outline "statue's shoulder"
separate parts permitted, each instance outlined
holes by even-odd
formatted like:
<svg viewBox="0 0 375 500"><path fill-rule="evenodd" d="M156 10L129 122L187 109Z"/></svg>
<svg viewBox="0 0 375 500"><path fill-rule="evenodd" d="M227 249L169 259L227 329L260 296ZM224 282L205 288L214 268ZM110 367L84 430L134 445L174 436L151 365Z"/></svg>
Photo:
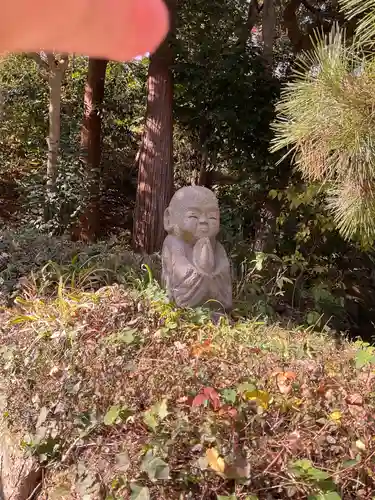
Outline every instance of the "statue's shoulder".
<svg viewBox="0 0 375 500"><path fill-rule="evenodd" d="M176 250L180 251L184 249L184 244L180 239L173 235L167 235L167 236L164 241L163 246L163 250L167 250L172 251Z"/></svg>

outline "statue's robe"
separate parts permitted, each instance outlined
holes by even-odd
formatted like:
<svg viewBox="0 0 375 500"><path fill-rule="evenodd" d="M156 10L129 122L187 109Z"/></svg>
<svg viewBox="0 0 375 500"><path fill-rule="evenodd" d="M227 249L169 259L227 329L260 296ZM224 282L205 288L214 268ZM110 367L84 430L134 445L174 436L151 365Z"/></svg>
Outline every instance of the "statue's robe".
<svg viewBox="0 0 375 500"><path fill-rule="evenodd" d="M225 249L219 242L215 242L213 250L214 254L214 269L209 271L200 270L193 263L193 251L194 245L185 242L173 235L168 235L164 242L162 252L162 262L163 270L162 279L170 300L174 301L179 307L194 307L205 304L209 307L217 308L221 305L228 312L232 307L232 285L230 265ZM212 303L206 301L216 301L216 304Z"/></svg>

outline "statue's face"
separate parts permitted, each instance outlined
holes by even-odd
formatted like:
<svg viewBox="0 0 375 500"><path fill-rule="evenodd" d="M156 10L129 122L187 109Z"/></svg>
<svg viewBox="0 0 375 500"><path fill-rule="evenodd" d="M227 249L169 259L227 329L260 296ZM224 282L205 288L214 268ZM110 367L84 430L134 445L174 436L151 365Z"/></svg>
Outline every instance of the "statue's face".
<svg viewBox="0 0 375 500"><path fill-rule="evenodd" d="M183 237L185 236L189 239L196 241L201 238L205 237L212 238L216 237L220 228L220 214L217 205L210 203L203 203L198 206L192 206L184 207L180 214L179 226Z"/></svg>
<svg viewBox="0 0 375 500"><path fill-rule="evenodd" d="M175 193L168 208L165 213L165 217L164 222L166 231L180 238L189 243L194 243L201 238L215 238L219 232L220 226L220 213L217 199L213 192L206 188L201 186L188 186L182 188Z"/></svg>

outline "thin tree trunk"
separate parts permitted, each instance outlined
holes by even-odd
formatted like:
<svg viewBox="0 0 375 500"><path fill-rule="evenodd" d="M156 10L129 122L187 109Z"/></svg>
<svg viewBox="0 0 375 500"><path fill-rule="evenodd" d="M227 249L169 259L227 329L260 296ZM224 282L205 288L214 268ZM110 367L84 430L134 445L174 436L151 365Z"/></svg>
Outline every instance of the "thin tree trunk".
<svg viewBox="0 0 375 500"><path fill-rule="evenodd" d="M77 239L82 239L90 241L95 241L99 235L100 229L100 189L101 173L100 169L101 157L101 122L102 106L104 97L106 68L109 61L100 59L89 58L88 73L84 97L84 113L81 134L81 148L82 160L85 166L85 186L87 201L87 206L74 231L74 237Z"/></svg>
<svg viewBox="0 0 375 500"><path fill-rule="evenodd" d="M263 5L263 24L262 28L263 36L263 56L265 60L267 65L272 69L273 59L273 48L275 36L276 22L276 16L274 0L264 0Z"/></svg>
<svg viewBox="0 0 375 500"><path fill-rule="evenodd" d="M45 221L51 220L54 211L53 207L54 203L54 198L56 191L56 181L58 172L58 168L57 164L60 141L60 125L61 103L61 92L62 72L58 70L56 72L52 69L49 76L49 88L50 92L49 103L49 135L47 139L48 149L47 163L46 184Z"/></svg>
<svg viewBox="0 0 375 500"><path fill-rule="evenodd" d="M51 53L39 52L41 53L31 53L30 56L38 65L42 72L43 77L48 81L49 89L49 131L47 141L48 148L46 178L46 187L44 217L46 222L52 219L54 212L54 199L56 192L56 181L58 173L58 158L60 142L61 98L61 86L64 75L68 65L68 55L55 55Z"/></svg>
<svg viewBox="0 0 375 500"><path fill-rule="evenodd" d="M207 172L208 152L206 146L203 146L203 150L202 152L200 169L198 179L198 185L203 186L205 186L207 176Z"/></svg>
<svg viewBox="0 0 375 500"><path fill-rule="evenodd" d="M173 82L171 68L173 60L173 54L169 37L151 57L148 74L148 93L145 126L140 150L137 195L133 229L133 246L139 252L149 254L160 250L165 236L163 222L164 212L169 203L173 190L173 117L172 113L173 101ZM173 33L174 20L175 0L169 0L168 5L170 11L172 31Z"/></svg>
<svg viewBox="0 0 375 500"><path fill-rule="evenodd" d="M260 11L261 10L259 6L258 0L250 0L249 4L247 20L241 31L239 39L239 46L245 49L248 40L254 27L258 20Z"/></svg>

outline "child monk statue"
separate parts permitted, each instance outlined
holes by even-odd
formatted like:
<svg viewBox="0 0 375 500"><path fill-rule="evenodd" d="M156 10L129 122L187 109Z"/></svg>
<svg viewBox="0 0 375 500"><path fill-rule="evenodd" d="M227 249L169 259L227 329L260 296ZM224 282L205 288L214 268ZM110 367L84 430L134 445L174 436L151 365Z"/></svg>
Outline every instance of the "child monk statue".
<svg viewBox="0 0 375 500"><path fill-rule="evenodd" d="M224 247L216 240L220 227L220 212L217 198L211 190L200 186L188 186L180 189L175 193L164 215L164 226L168 235L164 242L162 252L162 279L170 300L174 301L179 307L194 307L202 305L216 309L223 309L227 313L232 307L232 286L230 264Z"/></svg>

